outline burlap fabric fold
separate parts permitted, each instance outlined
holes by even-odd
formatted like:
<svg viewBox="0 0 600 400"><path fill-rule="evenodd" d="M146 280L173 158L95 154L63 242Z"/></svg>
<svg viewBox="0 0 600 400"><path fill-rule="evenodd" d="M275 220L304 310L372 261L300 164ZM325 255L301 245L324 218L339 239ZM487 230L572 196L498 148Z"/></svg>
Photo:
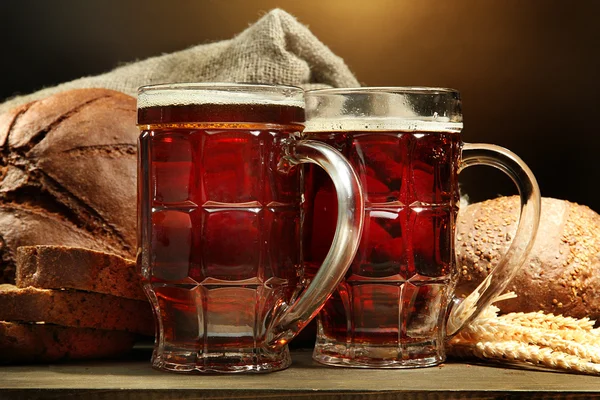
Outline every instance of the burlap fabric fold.
<svg viewBox="0 0 600 400"><path fill-rule="evenodd" d="M121 66L107 73L91 77L85 77L53 87L40 90L32 94L12 98L0 105L0 113L16 106L66 90L78 88L104 88L116 90L134 96L138 87L143 85L170 82L256 82L294 85L306 88L332 87L350 87L359 86L358 82L342 59L337 56L291 15L280 9L274 9L233 39L207 44L198 45L178 52L159 56Z"/></svg>

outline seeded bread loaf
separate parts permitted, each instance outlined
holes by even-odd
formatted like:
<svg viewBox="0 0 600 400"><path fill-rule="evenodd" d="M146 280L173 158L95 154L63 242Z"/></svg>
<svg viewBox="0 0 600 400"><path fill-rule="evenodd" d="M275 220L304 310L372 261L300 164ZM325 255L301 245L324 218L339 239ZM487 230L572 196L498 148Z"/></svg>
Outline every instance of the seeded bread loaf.
<svg viewBox="0 0 600 400"><path fill-rule="evenodd" d="M0 219L0 282L14 283L14 267L17 247L26 245L63 244L111 252L130 258L134 257L136 242L136 147L138 132L136 125L136 106L134 98L115 91L100 89L80 89L67 91L19 107L0 116L0 211L4 217ZM14 210L20 210L28 216L25 223L19 223Z"/></svg>
<svg viewBox="0 0 600 400"><path fill-rule="evenodd" d="M110 295L72 290L62 290L40 289L32 287L21 288L8 284L1 284L0 289L0 321L19 322L44 322L64 326L110 330L120 330L138 333L150 336L154 335L153 317L150 304L146 302L116 297Z"/></svg>
<svg viewBox="0 0 600 400"><path fill-rule="evenodd" d="M596 320L600 319L600 245L600 216L588 207L566 201L543 197L539 231L530 255L507 289L517 293L517 298L496 303L503 313L539 311L579 318L589 317ZM480 283L507 250L516 230L520 206L518 197L510 196L469 205L459 214L456 243L457 259L460 275L457 291L459 295L468 294Z"/></svg>
<svg viewBox="0 0 600 400"><path fill-rule="evenodd" d="M116 255L80 248L61 246L42 246L25 246L17 248L17 259L16 286L21 288L29 286L48 289L57 289L68 288L107 294L127 298L146 301L147 299L142 289L141 282L136 272L135 262L128 260Z"/></svg>
<svg viewBox="0 0 600 400"><path fill-rule="evenodd" d="M55 362L59 361L119 357L128 353L134 345L137 335L133 333L122 331L113 331L85 328L76 328L64 327L50 324L30 323L0 322L0 364L7 363Z"/></svg>

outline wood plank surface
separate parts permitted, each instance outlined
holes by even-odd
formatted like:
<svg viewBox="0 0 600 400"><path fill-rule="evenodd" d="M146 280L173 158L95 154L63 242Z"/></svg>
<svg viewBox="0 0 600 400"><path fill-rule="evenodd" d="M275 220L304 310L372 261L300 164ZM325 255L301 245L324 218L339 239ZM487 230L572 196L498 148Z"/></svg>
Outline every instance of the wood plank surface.
<svg viewBox="0 0 600 400"><path fill-rule="evenodd" d="M47 365L7 366L0 367L0 399L57 399L61 398L78 399L199 399L203 398L224 399L284 398L299 399L448 399L471 398L483 399L528 398L600 398L600 377L449 362L437 367L404 370L356 369L325 367L312 361L308 350L293 351L293 366L286 370L268 374L202 375L186 375L154 371L145 357L130 360L85 362Z"/></svg>

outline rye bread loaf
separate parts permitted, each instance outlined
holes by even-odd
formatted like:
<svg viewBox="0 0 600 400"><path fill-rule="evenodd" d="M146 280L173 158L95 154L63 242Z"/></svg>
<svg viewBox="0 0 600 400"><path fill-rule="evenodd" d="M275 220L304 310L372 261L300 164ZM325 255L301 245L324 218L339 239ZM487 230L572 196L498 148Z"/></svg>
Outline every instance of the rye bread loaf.
<svg viewBox="0 0 600 400"><path fill-rule="evenodd" d="M16 286L21 288L29 286L48 289L59 289L68 288L107 294L127 298L146 301L147 299L142 289L141 281L136 272L136 263L116 255L80 248L61 246L41 246L25 246L17 248Z"/></svg>
<svg viewBox="0 0 600 400"><path fill-rule="evenodd" d="M566 201L543 197L542 202L540 226L531 253L507 289L513 291L519 296L515 299L501 301L496 304L504 313L540 311L579 318L588 317L595 320L600 319L600 216L588 207ZM472 204L461 210L458 221L456 247L458 267L460 272L457 295L469 294L484 278L507 250L515 233L520 208L518 196L509 196Z"/></svg>
<svg viewBox="0 0 600 400"><path fill-rule="evenodd" d="M55 362L60 361L121 357L131 350L138 335L123 331L65 327L50 324L32 323L0 322L0 364L9 363Z"/></svg>
<svg viewBox="0 0 600 400"><path fill-rule="evenodd" d="M8 284L1 284L0 289L0 321L17 322L44 322L64 326L110 330L121 330L150 336L154 335L154 327L152 311L149 303L104 294L71 290L62 290L40 289L32 287L21 288Z"/></svg>
<svg viewBox="0 0 600 400"><path fill-rule="evenodd" d="M134 258L136 242L136 147L138 132L136 125L136 103L134 98L115 91L103 89L80 89L63 92L19 107L0 116L0 207L7 222L0 220L0 281L13 283L16 248L23 245L64 244L111 252L126 257ZM13 210L28 210L27 223L11 226L17 218L11 218ZM66 235L65 230L76 233ZM53 225L59 233L53 232Z"/></svg>

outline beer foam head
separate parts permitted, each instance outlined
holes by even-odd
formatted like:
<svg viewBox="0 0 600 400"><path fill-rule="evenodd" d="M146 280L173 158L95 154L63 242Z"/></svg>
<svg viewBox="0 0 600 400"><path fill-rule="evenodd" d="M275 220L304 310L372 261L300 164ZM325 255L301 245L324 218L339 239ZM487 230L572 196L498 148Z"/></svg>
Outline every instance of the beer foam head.
<svg viewBox="0 0 600 400"><path fill-rule="evenodd" d="M303 91L299 88L285 86L242 84L168 84L142 87L138 90L138 108L143 108L164 106L201 105L207 104L216 105L273 105L304 108Z"/></svg>
<svg viewBox="0 0 600 400"><path fill-rule="evenodd" d="M463 122L452 122L449 118L441 117L435 117L427 118L423 117L413 118L378 118L374 117L348 118L339 117L337 118L315 118L307 120L305 124L305 132L328 132L333 133L337 132L378 131L422 132L451 132L460 133L463 127Z"/></svg>
<svg viewBox="0 0 600 400"><path fill-rule="evenodd" d="M364 87L360 88L323 89L306 92L306 117L305 132L377 131L432 132L460 132L462 128L462 117L459 93L453 89L413 87Z"/></svg>

